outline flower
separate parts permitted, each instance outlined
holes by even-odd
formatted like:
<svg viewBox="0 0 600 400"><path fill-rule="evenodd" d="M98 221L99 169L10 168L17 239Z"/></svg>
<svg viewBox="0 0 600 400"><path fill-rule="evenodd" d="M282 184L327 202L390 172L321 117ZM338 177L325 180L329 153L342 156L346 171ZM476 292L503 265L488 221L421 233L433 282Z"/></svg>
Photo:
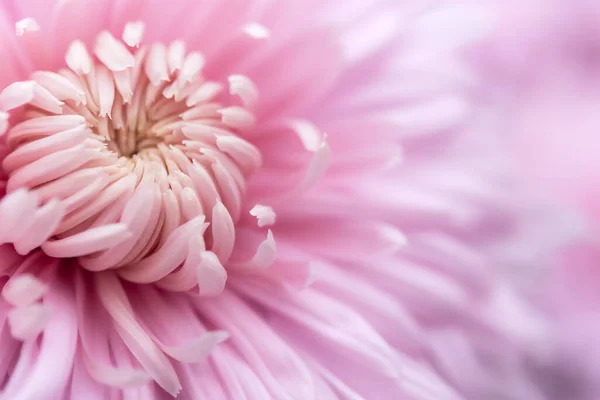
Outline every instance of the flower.
<svg viewBox="0 0 600 400"><path fill-rule="evenodd" d="M460 57L460 51L486 34L478 8L443 2L428 5L391 1L286 1L143 2L137 1L1 2L2 69L0 73L1 146L0 267L2 274L2 395L12 399L96 398L285 399L544 399L527 363L544 350L532 346L548 337L545 319L518 294L512 272L526 264L523 257L544 247L520 198L510 195L502 160L493 157L492 144L468 119L476 78Z"/></svg>

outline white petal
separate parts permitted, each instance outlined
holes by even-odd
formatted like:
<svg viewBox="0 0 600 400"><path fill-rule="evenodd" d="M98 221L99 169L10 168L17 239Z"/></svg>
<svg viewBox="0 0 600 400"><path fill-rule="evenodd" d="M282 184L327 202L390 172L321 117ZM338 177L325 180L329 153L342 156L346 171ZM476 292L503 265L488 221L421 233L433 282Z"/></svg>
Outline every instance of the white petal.
<svg viewBox="0 0 600 400"><path fill-rule="evenodd" d="M257 204L249 211L251 215L257 218L259 227L269 226L274 224L276 219L276 215L271 207Z"/></svg>
<svg viewBox="0 0 600 400"><path fill-rule="evenodd" d="M144 31L145 27L144 23L141 21L137 21L135 22L131 22L127 23L124 29L123 36L123 40L128 46L133 47L139 47Z"/></svg>
<svg viewBox="0 0 600 400"><path fill-rule="evenodd" d="M249 36L255 39L266 39L270 37L270 32L268 28L261 24L256 22L252 22L247 24L243 27L243 31Z"/></svg>
<svg viewBox="0 0 600 400"><path fill-rule="evenodd" d="M33 18L27 17L15 23L15 29L17 36L22 36L27 32L33 32L41 30L38 24Z"/></svg>

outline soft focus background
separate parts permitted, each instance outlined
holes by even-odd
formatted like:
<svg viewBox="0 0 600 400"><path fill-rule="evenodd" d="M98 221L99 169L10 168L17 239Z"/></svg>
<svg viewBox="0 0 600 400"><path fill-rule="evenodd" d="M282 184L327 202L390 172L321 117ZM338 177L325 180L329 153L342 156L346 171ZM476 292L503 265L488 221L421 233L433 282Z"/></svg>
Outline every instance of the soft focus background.
<svg viewBox="0 0 600 400"><path fill-rule="evenodd" d="M479 3L489 19L489 40L472 54L476 67L483 75L485 94L481 101L481 110L495 121L486 127L496 130L518 177L531 192L572 212L574 230L581 229L561 252L551 255L555 270L541 278L537 286L539 299L557 319L556 333L563 345L563 353L557 356L564 367L559 376L550 376L552 398L567 400L575 396L584 399L596 400L600 381L600 356L597 349L600 342L600 241L598 225L600 218L600 2L595 0L498 0Z"/></svg>

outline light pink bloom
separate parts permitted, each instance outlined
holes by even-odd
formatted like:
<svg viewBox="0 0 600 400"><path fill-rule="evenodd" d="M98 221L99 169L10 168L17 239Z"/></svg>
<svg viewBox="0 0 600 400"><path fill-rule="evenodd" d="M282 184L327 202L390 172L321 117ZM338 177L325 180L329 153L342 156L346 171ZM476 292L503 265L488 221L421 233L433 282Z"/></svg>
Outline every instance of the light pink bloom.
<svg viewBox="0 0 600 400"><path fill-rule="evenodd" d="M351 1L164 1L21 1L2 1L0 9L0 106L1 142L0 263L3 279L0 319L0 373L3 399L179 398L184 399L411 399L420 400L481 399L545 399L527 363L543 354L547 331L544 319L515 293L513 276L552 241L506 182L502 159L493 157L493 143L477 134L477 124L466 123L476 76L460 61L460 51L486 32L477 9L445 2Z"/></svg>

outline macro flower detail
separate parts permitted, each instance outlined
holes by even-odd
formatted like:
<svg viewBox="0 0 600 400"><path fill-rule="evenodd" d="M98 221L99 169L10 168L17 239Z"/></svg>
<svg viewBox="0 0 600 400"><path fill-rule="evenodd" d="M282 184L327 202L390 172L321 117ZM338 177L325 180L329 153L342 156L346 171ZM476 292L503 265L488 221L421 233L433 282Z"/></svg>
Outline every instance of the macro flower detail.
<svg viewBox="0 0 600 400"><path fill-rule="evenodd" d="M184 43L177 41L168 46L157 44L141 48L134 54L107 31L98 34L95 50L96 64L83 43L76 41L70 45L66 57L68 68L58 72L38 71L33 73L30 81L12 83L2 94L2 104L26 105L21 121L12 126L5 139L10 150L3 161L3 169L8 174L7 193L26 188L43 203L59 198L64 215L45 242L37 244L29 235L15 242L16 250L25 254L40 245L45 254L59 258L79 257L78 264L91 271L121 268L118 273L121 278L138 283L157 283L158 287L182 291L190 290L198 276L207 277L207 293L223 287L226 274L222 264L228 261L234 246L234 224L239 219L247 180L261 165L261 155L258 149L237 133L254 124L254 115L245 107L253 107L257 100L257 89L247 77L233 75L229 77L230 92L240 97L243 105L222 106L216 98L224 88L223 84L206 80L200 74L205 61L199 52L185 53ZM127 24L123 37L136 47L140 37L128 38L144 28L139 24ZM193 258L187 256L203 249L203 253ZM205 237L212 243L207 249ZM238 262L240 269L248 265ZM271 236L268 245L274 246Z"/></svg>
<svg viewBox="0 0 600 400"><path fill-rule="evenodd" d="M66 2L0 1L0 56L7 61L0 67L0 349L0 385L2 399L209 399L262 400L407 399L416 400L543 399L526 366L548 335L544 318L521 297L506 269L524 267L519 239L526 236L527 255L543 246L518 203L507 200L502 162L489 156L487 138L475 138L469 118L476 79L459 54L486 34L475 8L439 1L430 6L385 0L340 2L225 0L198 4L192 1L74 0Z"/></svg>

